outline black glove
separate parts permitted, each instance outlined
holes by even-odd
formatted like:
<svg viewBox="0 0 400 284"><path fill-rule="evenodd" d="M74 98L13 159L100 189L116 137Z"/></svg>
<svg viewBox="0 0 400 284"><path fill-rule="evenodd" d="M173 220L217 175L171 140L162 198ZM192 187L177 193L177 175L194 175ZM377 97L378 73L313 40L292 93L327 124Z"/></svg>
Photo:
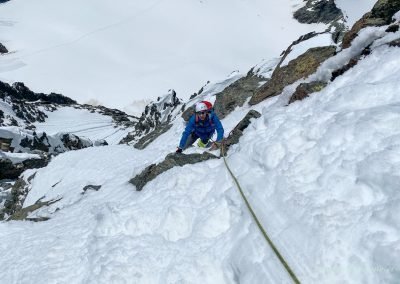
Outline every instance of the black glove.
<svg viewBox="0 0 400 284"><path fill-rule="evenodd" d="M178 147L176 151L176 153L182 153L182 149Z"/></svg>

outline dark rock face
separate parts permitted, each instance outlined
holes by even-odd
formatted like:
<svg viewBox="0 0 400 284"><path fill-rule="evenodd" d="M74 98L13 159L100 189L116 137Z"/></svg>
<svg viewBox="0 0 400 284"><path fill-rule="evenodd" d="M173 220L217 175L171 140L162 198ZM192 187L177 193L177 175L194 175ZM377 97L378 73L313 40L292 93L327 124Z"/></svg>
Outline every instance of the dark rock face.
<svg viewBox="0 0 400 284"><path fill-rule="evenodd" d="M221 154L226 155L226 154L230 147L231 146L238 143L239 142L239 138L243 135L243 131L251 124L251 119L256 119L262 116L261 115L260 113L254 110L250 110L246 115L236 126L231 132L229 136L225 139L224 143L223 150Z"/></svg>
<svg viewBox="0 0 400 284"><path fill-rule="evenodd" d="M24 165L20 164L13 165L11 161L7 159L0 159L0 169L1 167L0 175L0 179L16 179L24 170L23 166Z"/></svg>
<svg viewBox="0 0 400 284"><path fill-rule="evenodd" d="M28 191L27 185L25 181L22 179L18 179L14 184L11 191L11 196L6 201L4 205L3 211L2 213L4 214L11 215L15 213L18 210L22 208L22 204Z"/></svg>
<svg viewBox="0 0 400 284"><path fill-rule="evenodd" d="M369 55L371 51L369 46L367 46L360 54L350 59L349 62L340 68L332 72L331 81L333 81L339 76L340 76L356 65L363 56L365 56Z"/></svg>
<svg viewBox="0 0 400 284"><path fill-rule="evenodd" d="M0 54L4 54L9 52L8 51L6 47L1 43L0 44Z"/></svg>
<svg viewBox="0 0 400 284"><path fill-rule="evenodd" d="M216 95L216 99L214 103L214 110L219 119L223 119L237 107L243 106L246 100L255 94L256 90L260 87L260 83L263 82L268 81L268 79L258 76L254 74L253 69L248 72L246 76L236 81L227 87L221 92ZM191 107L182 112L182 118L187 122L194 113L193 107Z"/></svg>
<svg viewBox="0 0 400 284"><path fill-rule="evenodd" d="M296 11L293 15L295 19L301 23L305 23L309 24L316 23L323 23L328 24L343 17L342 11L338 8L333 0L320 1L318 0L308 0L305 6Z"/></svg>
<svg viewBox="0 0 400 284"><path fill-rule="evenodd" d="M394 47L400 47L400 39L396 39L398 40L394 40L389 43L389 46Z"/></svg>
<svg viewBox="0 0 400 284"><path fill-rule="evenodd" d="M192 107L190 107L183 111L182 116L182 118L186 121L188 121L193 114L195 113L194 106Z"/></svg>
<svg viewBox="0 0 400 284"><path fill-rule="evenodd" d="M93 145L90 141L89 145L87 140L84 141L77 136L73 134L64 134L63 136L62 134L61 140L63 143L65 148L66 148L69 150L76 150L85 148L93 146Z"/></svg>
<svg viewBox="0 0 400 284"><path fill-rule="evenodd" d="M28 185L23 178L18 179L12 186L11 190L11 194L8 197L4 204L4 209L3 207L0 211L0 215L6 215L10 216L14 214L16 211L21 210L22 206L23 203L29 191L30 187L30 181L34 178L35 174L34 174L28 178Z"/></svg>
<svg viewBox="0 0 400 284"><path fill-rule="evenodd" d="M82 195L83 194L87 193L85 192L89 190L94 191L99 191L101 187L101 185L86 185L83 189Z"/></svg>
<svg viewBox="0 0 400 284"><path fill-rule="evenodd" d="M236 81L232 84L226 88L220 93L216 95L216 100L214 104L214 108L215 112L220 119L222 119L232 112L235 108L239 106L243 106L246 100L254 95L256 91L260 86L260 82L265 81L265 78L259 77L255 75L250 71L247 76L240 79Z"/></svg>
<svg viewBox="0 0 400 284"><path fill-rule="evenodd" d="M193 164L205 161L211 159L217 158L216 156L207 152L200 154L188 154L190 155L172 153L166 156L165 160L157 165L153 164L149 166L141 173L135 177L128 181L135 186L137 191L141 191L146 184L150 181L154 179L159 175L164 172L176 166L183 166L187 164Z"/></svg>
<svg viewBox="0 0 400 284"><path fill-rule="evenodd" d="M93 142L89 139L80 137L73 134L65 133L60 133L49 136L44 132L38 132L17 128L19 129L0 129L0 144L4 151L9 151L18 153L22 152L26 153L41 154L47 153L52 154L57 154L72 150L82 149L93 146ZM107 142L104 141L96 141L96 145L101 145Z"/></svg>
<svg viewBox="0 0 400 284"><path fill-rule="evenodd" d="M16 117L20 118L28 126L32 126L31 124L35 122L44 122L47 117L45 113L39 107L43 107L47 110L51 111L57 109L54 105L61 104L68 105L76 103L75 101L59 94L51 93L49 96L41 93L35 93L28 89L24 84L19 82L15 83L11 86L8 84L0 81L0 99L8 103L14 112ZM19 125L15 118L9 115L5 116L3 115L0 120L0 126L22 126L24 125Z"/></svg>
<svg viewBox="0 0 400 284"><path fill-rule="evenodd" d="M23 138L20 143L21 147L30 149L30 151L37 150L39 150L45 152L49 152L50 143L45 132L38 136L34 131L34 135L32 139L28 137Z"/></svg>
<svg viewBox="0 0 400 284"><path fill-rule="evenodd" d="M109 116L112 118L116 125L118 125L126 127L130 127L135 125L138 119L137 117L130 115L129 115L122 111L117 109L112 109L99 105L101 106L94 106L86 104L81 105L77 104L73 106L73 107L77 109L84 109L88 110L93 113L98 113L104 115Z"/></svg>
<svg viewBox="0 0 400 284"><path fill-rule="evenodd" d="M12 108L17 117L23 120L27 123L33 123L37 121L40 122L44 122L47 117L45 113L40 110L39 110L37 106L32 104L25 104L24 102L17 100L16 99L12 105Z"/></svg>
<svg viewBox="0 0 400 284"><path fill-rule="evenodd" d="M364 28L370 26L378 26L387 25L391 23L393 15L400 10L400 0L378 0L370 12L366 13L363 17L354 24L350 31L345 34L343 39L342 46L343 49L350 47L351 43L357 36L359 31Z"/></svg>
<svg viewBox="0 0 400 284"><path fill-rule="evenodd" d="M153 131L144 136L140 139L138 141L134 146L134 148L139 149L143 149L152 142L158 137L162 134L168 131L172 126L172 125L173 124L163 123L156 126Z"/></svg>
<svg viewBox="0 0 400 284"><path fill-rule="evenodd" d="M0 180L3 179L17 179L20 175L23 172L28 169L31 169L45 167L49 162L49 157L46 155L41 155L41 159L27 159L20 163L13 164L10 160L6 159L0 159L0 169L1 167L0 176Z"/></svg>
<svg viewBox="0 0 400 284"><path fill-rule="evenodd" d="M395 25L391 25L384 31L389 32L390 32L394 33L398 31L399 29L399 25L397 24L393 24Z"/></svg>
<svg viewBox="0 0 400 284"><path fill-rule="evenodd" d="M44 221L50 219L46 217L32 218L27 217L30 213L44 206L50 205L60 200L53 200L45 202L42 202L39 200L34 204L25 208L22 208L23 204L28 193L31 187L31 182L35 175L34 174L27 178L27 183L23 177L19 179L12 185L11 194L7 198L4 204L4 208L0 208L0 220L6 218L7 221L14 220Z"/></svg>
<svg viewBox="0 0 400 284"><path fill-rule="evenodd" d="M302 23L312 24L313 23L322 23L329 24L327 31L332 31L332 38L335 43L338 43L342 38L346 29L344 22L344 17L342 11L338 8L333 0L319 1L321 0L304 0L307 1L305 6L296 11L293 15L295 19Z"/></svg>
<svg viewBox="0 0 400 284"><path fill-rule="evenodd" d="M76 101L73 100L60 94L52 93L48 95L41 93L35 93L32 91L21 82L16 82L11 86L8 84L0 81L0 97L4 98L4 96L9 96L15 99L24 100L31 102L42 100L43 102L52 103L69 105L72 104L76 104Z"/></svg>
<svg viewBox="0 0 400 284"><path fill-rule="evenodd" d="M305 78L314 73L322 62L334 55L336 50L335 46L328 46L326 47L318 47L310 49L295 59L290 61L287 66L276 68L270 80L259 89L252 97L249 103L250 105L254 105L270 97L275 96L280 94L285 86L289 85L302 78Z"/></svg>
<svg viewBox="0 0 400 284"><path fill-rule="evenodd" d="M25 208L20 208L15 211L12 215L12 216L7 219L7 221L13 221L11 220L17 221L24 220L37 222L50 220L49 219L51 218L46 217L32 218L28 218L29 213L30 213L41 208L45 206L49 206L59 201L61 199L56 199L58 200L55 200L44 202L39 201L34 204L29 206Z"/></svg>
<svg viewBox="0 0 400 284"><path fill-rule="evenodd" d="M180 99L177 96L175 90L170 90L168 94L162 97L159 97L156 102L153 102L147 105L138 122L134 126L134 130L129 133L125 138L121 140L120 144L126 143L135 144L139 142L138 149L143 149L160 135L169 129L172 126L169 126L170 122L176 117L176 113L179 111L179 107L182 103Z"/></svg>
<svg viewBox="0 0 400 284"><path fill-rule="evenodd" d="M374 18L378 18L382 19L388 24L391 22L393 15L399 11L400 9L400 1L398 0L378 0L374 6L371 11L371 16Z"/></svg>
<svg viewBox="0 0 400 284"><path fill-rule="evenodd" d="M333 71L332 74L331 81L334 81L337 77L342 75L347 71L353 67L358 63L358 60L353 58L345 65L341 68Z"/></svg>
<svg viewBox="0 0 400 284"><path fill-rule="evenodd" d="M300 100L301 100L307 97L312 93L320 91L328 84L326 82L318 81L313 81L315 82L307 83L301 83L296 89L289 101L289 105L290 104L295 101Z"/></svg>

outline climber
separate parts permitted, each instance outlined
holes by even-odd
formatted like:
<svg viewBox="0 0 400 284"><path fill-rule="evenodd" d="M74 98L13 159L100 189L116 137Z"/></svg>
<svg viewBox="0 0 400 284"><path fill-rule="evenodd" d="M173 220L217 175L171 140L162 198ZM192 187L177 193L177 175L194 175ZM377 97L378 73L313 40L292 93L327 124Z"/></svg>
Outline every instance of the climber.
<svg viewBox="0 0 400 284"><path fill-rule="evenodd" d="M175 153L180 153L184 150L190 146L198 139L199 139L197 144L199 147L206 148L210 147L210 150L215 150L218 148L218 144L222 142L224 131L223 127L219 119L213 110L211 102L206 101L202 101L195 104L195 114L193 114L189 120L187 125L183 133L178 147ZM216 141L211 143L210 139L211 139L216 129L217 135Z"/></svg>

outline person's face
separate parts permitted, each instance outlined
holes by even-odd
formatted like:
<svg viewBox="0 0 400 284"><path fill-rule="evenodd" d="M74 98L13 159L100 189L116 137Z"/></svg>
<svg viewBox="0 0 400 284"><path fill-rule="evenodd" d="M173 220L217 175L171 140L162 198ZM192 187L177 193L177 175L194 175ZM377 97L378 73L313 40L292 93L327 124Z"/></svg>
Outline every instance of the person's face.
<svg viewBox="0 0 400 284"><path fill-rule="evenodd" d="M208 111L201 111L203 112L199 112L197 113L200 119L203 120L206 118L207 112Z"/></svg>

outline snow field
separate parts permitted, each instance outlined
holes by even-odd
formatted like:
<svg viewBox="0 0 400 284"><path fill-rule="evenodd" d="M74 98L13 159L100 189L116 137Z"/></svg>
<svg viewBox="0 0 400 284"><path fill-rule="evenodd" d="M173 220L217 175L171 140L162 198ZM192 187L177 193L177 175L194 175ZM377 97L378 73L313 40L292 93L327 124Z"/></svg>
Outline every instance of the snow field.
<svg viewBox="0 0 400 284"><path fill-rule="evenodd" d="M43 110L48 117L44 123L35 123L36 129L51 135L61 132L65 132L72 133L78 136L88 138L93 141L102 139L106 140L108 144L117 144L127 135L130 130L116 125L115 124L110 116L102 115L98 113L91 113L90 111L83 109L76 109L72 107L62 107L52 112Z"/></svg>

